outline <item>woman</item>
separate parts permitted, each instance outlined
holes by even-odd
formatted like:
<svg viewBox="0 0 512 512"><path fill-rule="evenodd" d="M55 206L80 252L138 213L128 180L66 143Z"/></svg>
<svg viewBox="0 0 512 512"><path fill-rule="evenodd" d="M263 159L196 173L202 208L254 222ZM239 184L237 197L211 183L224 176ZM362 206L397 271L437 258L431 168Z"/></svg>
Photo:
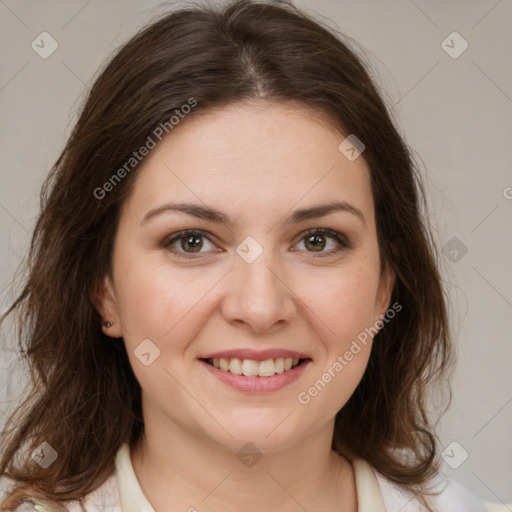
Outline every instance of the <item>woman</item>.
<svg viewBox="0 0 512 512"><path fill-rule="evenodd" d="M484 505L467 491L438 477L438 448L428 407L431 386L445 376L453 360L446 309L431 236L422 211L423 192L412 160L364 66L346 42L288 4L239 1L220 9L192 6L167 15L138 34L119 51L94 84L73 133L44 186L41 213L34 232L25 287L8 313L18 311L20 348L31 366L33 390L5 428L0 469L4 487L3 510L122 510L126 511L333 510L354 511L445 510L485 511Z"/></svg>

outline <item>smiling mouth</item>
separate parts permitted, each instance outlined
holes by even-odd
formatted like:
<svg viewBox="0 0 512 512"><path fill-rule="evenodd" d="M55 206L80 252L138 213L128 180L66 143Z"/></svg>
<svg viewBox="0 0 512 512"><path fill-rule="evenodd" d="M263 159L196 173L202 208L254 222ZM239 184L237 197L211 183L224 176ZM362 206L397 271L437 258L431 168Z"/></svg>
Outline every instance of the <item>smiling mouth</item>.
<svg viewBox="0 0 512 512"><path fill-rule="evenodd" d="M268 359L260 361L248 359L232 358L226 358L202 359L206 362L219 370L237 375L241 375L249 377L269 377L292 370L310 359L302 359L287 357L289 358L282 358Z"/></svg>

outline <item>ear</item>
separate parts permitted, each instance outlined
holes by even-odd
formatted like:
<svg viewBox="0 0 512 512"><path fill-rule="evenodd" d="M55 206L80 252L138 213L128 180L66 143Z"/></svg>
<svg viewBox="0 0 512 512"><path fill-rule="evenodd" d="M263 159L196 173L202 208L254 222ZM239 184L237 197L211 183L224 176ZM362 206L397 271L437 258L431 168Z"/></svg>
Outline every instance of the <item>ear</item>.
<svg viewBox="0 0 512 512"><path fill-rule="evenodd" d="M396 277L394 272L389 264L387 262L381 274L375 301L375 321L379 320L381 316L385 314L389 307L394 286Z"/></svg>
<svg viewBox="0 0 512 512"><path fill-rule="evenodd" d="M110 277L106 275L103 281L92 293L91 299L95 307L99 313L102 319L101 327L104 333L109 336L115 338L122 337L122 329L119 319L119 315L115 297L114 288ZM108 322L113 324L109 327L104 324Z"/></svg>

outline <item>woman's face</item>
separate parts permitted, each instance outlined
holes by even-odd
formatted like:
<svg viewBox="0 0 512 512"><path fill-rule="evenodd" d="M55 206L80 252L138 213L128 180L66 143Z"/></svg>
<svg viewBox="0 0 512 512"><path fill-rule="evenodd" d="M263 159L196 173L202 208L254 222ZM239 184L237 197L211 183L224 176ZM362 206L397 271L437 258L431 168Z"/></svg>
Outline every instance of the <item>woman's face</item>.
<svg viewBox="0 0 512 512"><path fill-rule="evenodd" d="M237 104L184 120L146 157L129 198L123 204L113 252L113 280L106 278L99 308L105 320L114 320L116 325L104 331L112 336L123 336L130 362L143 391L143 408L146 423L181 429L236 450L250 441L262 451L274 451L301 441L317 432L332 428L334 417L353 393L365 370L371 347L373 327L388 307L394 277L388 271L381 276L369 170L362 156L351 161L337 149L345 136L297 107L281 104L260 103L256 105Z"/></svg>

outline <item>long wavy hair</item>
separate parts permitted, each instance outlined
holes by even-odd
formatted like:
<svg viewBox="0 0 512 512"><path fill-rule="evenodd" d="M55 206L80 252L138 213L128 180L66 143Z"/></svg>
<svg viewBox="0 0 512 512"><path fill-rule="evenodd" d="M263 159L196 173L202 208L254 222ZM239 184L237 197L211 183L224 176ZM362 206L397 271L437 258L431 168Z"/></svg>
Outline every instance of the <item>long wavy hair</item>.
<svg viewBox="0 0 512 512"><path fill-rule="evenodd" d="M139 32L113 56L92 85L72 133L41 189L41 209L23 266L26 275L6 316L15 313L18 349L29 370L29 389L20 406L11 414L2 431L0 473L16 482L0 508L9 510L31 495L58 502L78 498L99 487L115 470L115 454L123 442L138 443L144 431L140 386L134 375L122 341L115 343L101 331L101 318L93 303L94 293L111 270L112 249L122 204L133 186L139 166L135 165L105 193L99 192L140 147L192 97L197 102L189 116L217 107L245 100L299 101L347 134L355 134L366 146L363 156L370 168L381 264L390 265L396 276L391 302L398 302L403 310L376 335L368 366L357 389L336 417L332 449L363 458L389 479L406 487L424 486L439 466L435 420L427 413L433 389L443 388L453 360L446 301L438 268L439 254L426 213L428 209L420 174L411 154L352 40L284 1L264 2L244 0L217 7L196 4L165 14ZM57 458L46 470L32 460L29 454L44 441L59 451ZM450 402L447 392L442 403Z"/></svg>

